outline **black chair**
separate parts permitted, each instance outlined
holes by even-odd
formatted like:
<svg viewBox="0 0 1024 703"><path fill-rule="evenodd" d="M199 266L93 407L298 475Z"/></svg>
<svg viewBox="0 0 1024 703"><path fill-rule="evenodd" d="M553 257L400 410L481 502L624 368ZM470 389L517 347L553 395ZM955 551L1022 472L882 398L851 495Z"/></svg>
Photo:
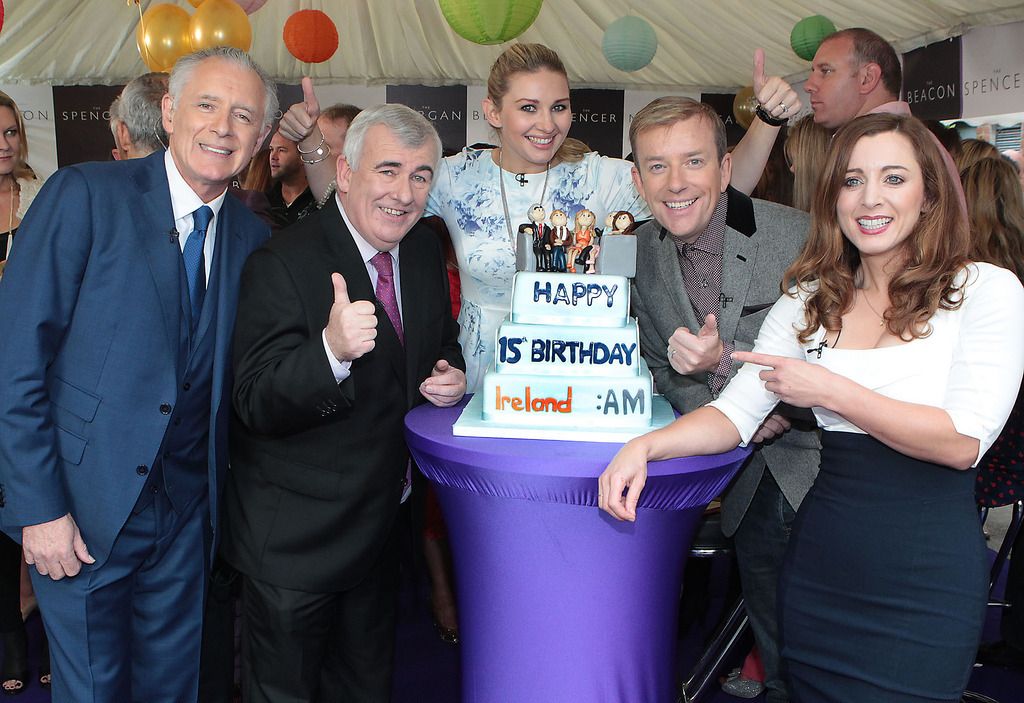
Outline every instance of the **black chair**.
<svg viewBox="0 0 1024 703"><path fill-rule="evenodd" d="M989 607L1006 608L1012 604L993 598L993 591L1008 558L1012 547L1024 523L1024 499L1012 503L1012 515L990 571ZM964 692L961 699L962 703L1000 703L990 697L969 690ZM987 518L987 509L983 512ZM1017 558L1024 558L1023 554Z"/></svg>
<svg viewBox="0 0 1024 703"><path fill-rule="evenodd" d="M742 594L740 595L718 628L682 686L678 699L679 703L695 703L703 698L712 686L717 684L717 678L747 630L749 623ZM720 515L717 511L706 515L702 521L690 550L690 558L709 558L732 553L732 544L722 533Z"/></svg>

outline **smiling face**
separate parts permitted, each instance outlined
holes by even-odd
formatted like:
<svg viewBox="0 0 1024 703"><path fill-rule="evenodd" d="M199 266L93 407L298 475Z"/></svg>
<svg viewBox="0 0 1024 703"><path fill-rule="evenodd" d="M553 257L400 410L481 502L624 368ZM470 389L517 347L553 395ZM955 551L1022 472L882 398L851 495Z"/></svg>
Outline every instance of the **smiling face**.
<svg viewBox="0 0 1024 703"><path fill-rule="evenodd" d="M673 236L691 243L704 231L711 219L720 196L728 186L731 174L731 158L728 153L719 161L714 129L708 121L698 115L674 123L667 127L653 127L636 135L634 152L635 164L632 173L635 186L647 202L654 216Z"/></svg>
<svg viewBox="0 0 1024 703"><path fill-rule="evenodd" d="M6 176L12 174L20 162L22 138L16 116L13 110L3 105L0 109L0 176Z"/></svg>
<svg viewBox="0 0 1024 703"><path fill-rule="evenodd" d="M163 98L163 124L169 135L169 149L175 164L185 181L204 202L210 202L224 191L233 177L247 165L269 128L263 127L265 97L264 86L257 74L225 59L213 57L206 59L197 65L175 101L169 94Z"/></svg>
<svg viewBox="0 0 1024 703"><path fill-rule="evenodd" d="M551 215L551 222L552 226L557 227L561 227L566 226L568 219L567 214L560 210L554 210Z"/></svg>
<svg viewBox="0 0 1024 703"><path fill-rule="evenodd" d="M572 124L568 82L563 74L547 69L542 69L534 72L519 72L509 78L507 92L500 98L500 107L489 97L484 99L483 108L486 119L500 133L502 166L506 171L524 173L538 173L545 169L565 139Z"/></svg>
<svg viewBox="0 0 1024 703"><path fill-rule="evenodd" d="M809 96L815 122L829 129L836 129L857 117L865 102L862 89L865 85L863 68L856 63L853 40L846 36L822 42L813 59L811 73L804 87Z"/></svg>
<svg viewBox="0 0 1024 703"><path fill-rule="evenodd" d="M840 228L846 238L860 251L862 260L874 257L885 263L900 255L907 239L913 232L926 205L925 186L923 175L910 140L899 132L885 132L862 137L853 148L836 204L836 212Z"/></svg>
<svg viewBox="0 0 1024 703"><path fill-rule="evenodd" d="M339 157L337 179L339 196L349 220L363 238L380 251L391 251L421 217L427 200L438 155L432 143L428 142L418 147L405 146L385 124L377 124L367 129L357 168L353 170L345 157Z"/></svg>

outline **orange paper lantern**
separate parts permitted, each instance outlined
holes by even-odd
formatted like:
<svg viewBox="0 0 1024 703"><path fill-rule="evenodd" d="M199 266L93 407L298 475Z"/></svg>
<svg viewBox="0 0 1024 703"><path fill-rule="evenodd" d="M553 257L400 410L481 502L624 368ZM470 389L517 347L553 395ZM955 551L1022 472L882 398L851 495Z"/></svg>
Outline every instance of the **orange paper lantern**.
<svg viewBox="0 0 1024 703"><path fill-rule="evenodd" d="M339 36L336 26L329 16L318 10L302 10L291 15L285 23L283 33L284 43L291 54L300 61L311 63L318 63L326 61L332 57L339 47Z"/></svg>

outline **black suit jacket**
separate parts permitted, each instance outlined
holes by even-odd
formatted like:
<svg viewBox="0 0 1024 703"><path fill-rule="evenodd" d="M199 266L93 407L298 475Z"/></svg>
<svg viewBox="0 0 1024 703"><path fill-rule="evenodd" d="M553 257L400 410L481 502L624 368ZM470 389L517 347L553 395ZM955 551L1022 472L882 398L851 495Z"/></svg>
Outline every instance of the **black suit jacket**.
<svg viewBox="0 0 1024 703"><path fill-rule="evenodd" d="M334 202L285 231L250 256L243 273L234 343L235 380L232 461L226 503L225 558L243 573L281 587L312 592L331 592L350 588L377 559L397 514L408 457L403 420L407 411L424 400L417 387L441 357L462 370L466 367L457 341L458 327L451 316L447 277L439 243L430 229L418 223L400 243L400 275L405 345L403 349L383 308L377 303L367 270ZM332 272L344 275L350 299L375 302L378 317L376 348L351 364L351 375L340 384L335 382L321 337L333 302Z"/></svg>

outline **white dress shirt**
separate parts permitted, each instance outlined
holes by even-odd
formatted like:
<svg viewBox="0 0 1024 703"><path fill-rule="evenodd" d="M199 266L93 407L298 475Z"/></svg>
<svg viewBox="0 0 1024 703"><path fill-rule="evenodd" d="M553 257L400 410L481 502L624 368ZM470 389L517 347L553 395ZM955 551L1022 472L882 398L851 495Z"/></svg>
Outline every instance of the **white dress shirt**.
<svg viewBox="0 0 1024 703"><path fill-rule="evenodd" d="M164 162L168 180L175 229L178 233L177 240L183 252L186 241L193 231L193 213L203 205L209 206L214 213L208 228L204 244L204 258L206 279L209 283L216 238L219 213L227 193L227 186L220 195L207 204L194 192L181 175L169 150L165 154Z"/></svg>

